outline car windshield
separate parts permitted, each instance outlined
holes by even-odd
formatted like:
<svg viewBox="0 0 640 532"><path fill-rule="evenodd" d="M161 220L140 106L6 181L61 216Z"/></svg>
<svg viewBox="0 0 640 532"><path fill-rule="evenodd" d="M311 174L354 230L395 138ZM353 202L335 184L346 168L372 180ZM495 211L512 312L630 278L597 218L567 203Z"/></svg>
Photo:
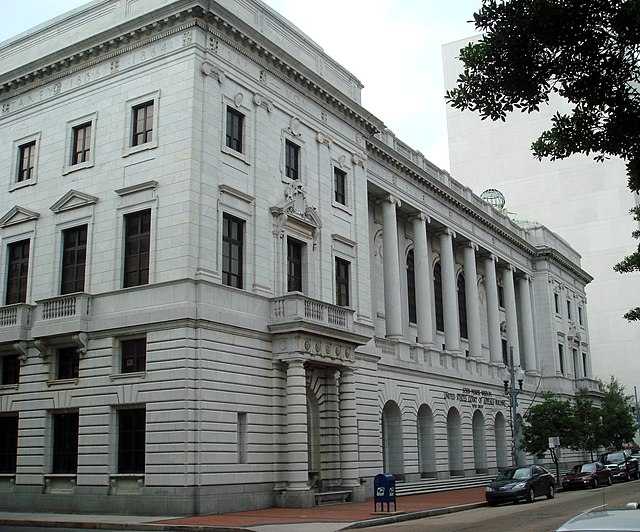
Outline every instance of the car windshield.
<svg viewBox="0 0 640 532"><path fill-rule="evenodd" d="M530 468L518 468L516 469L508 469L500 472L496 479L497 480L525 480L531 478L531 472Z"/></svg>
<svg viewBox="0 0 640 532"><path fill-rule="evenodd" d="M625 460L625 456L623 452L614 452L603 455L604 460L608 461L609 462L621 462Z"/></svg>
<svg viewBox="0 0 640 532"><path fill-rule="evenodd" d="M583 464L581 465L577 465L572 468L571 473L589 473L595 471L595 464Z"/></svg>

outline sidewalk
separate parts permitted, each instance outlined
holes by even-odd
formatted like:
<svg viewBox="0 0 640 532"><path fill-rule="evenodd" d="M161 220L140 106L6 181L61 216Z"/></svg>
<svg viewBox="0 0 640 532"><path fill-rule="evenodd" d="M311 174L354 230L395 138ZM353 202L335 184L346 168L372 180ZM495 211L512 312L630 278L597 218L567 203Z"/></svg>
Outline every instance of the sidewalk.
<svg viewBox="0 0 640 532"><path fill-rule="evenodd" d="M98 515L52 514L0 512L0 530L5 526L18 526L72 528L92 528L137 531L224 531L291 532L300 530L303 523L305 532L333 532L426 517L478 507L485 504L484 486L425 494L397 497L397 514L374 513L373 499L360 503L337 504L303 509L279 508L190 517L122 516Z"/></svg>

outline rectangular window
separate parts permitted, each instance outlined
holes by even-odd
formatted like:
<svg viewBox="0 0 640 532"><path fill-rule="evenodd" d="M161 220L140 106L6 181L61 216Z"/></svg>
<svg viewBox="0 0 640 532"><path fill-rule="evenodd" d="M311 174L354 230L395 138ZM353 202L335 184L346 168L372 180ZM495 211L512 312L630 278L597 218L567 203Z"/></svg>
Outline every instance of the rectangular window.
<svg viewBox="0 0 640 532"><path fill-rule="evenodd" d="M61 282L61 294L66 294L84 291L86 258L87 236L87 226L84 225L63 231L62 271Z"/></svg>
<svg viewBox="0 0 640 532"><path fill-rule="evenodd" d="M582 354L582 362L583 374L586 378L588 375L588 365L587 354L588 353L584 352Z"/></svg>
<svg viewBox="0 0 640 532"><path fill-rule="evenodd" d="M153 137L154 109L154 101L149 101L138 105L134 106L132 110L132 133L131 146L138 146L152 141Z"/></svg>
<svg viewBox="0 0 640 532"><path fill-rule="evenodd" d="M554 293L554 300L555 310L556 314L560 314L560 308L559 299L559 295L556 293Z"/></svg>
<svg viewBox="0 0 640 532"><path fill-rule="evenodd" d="M572 317L571 312L571 301L569 300L567 300L567 319L570 320L571 320Z"/></svg>
<svg viewBox="0 0 640 532"><path fill-rule="evenodd" d="M242 153L243 151L243 129L245 116L238 111L230 107L227 107L226 126L226 146L235 151Z"/></svg>
<svg viewBox="0 0 640 532"><path fill-rule="evenodd" d="M334 201L339 204L346 205L346 172L334 166Z"/></svg>
<svg viewBox="0 0 640 532"><path fill-rule="evenodd" d="M240 464L247 464L247 414L243 412L239 412L237 415L237 462Z"/></svg>
<svg viewBox="0 0 640 532"><path fill-rule="evenodd" d="M0 357L1 375L1 379L0 384L5 385L18 384L19 380L20 366L20 361L18 355L8 355Z"/></svg>
<svg viewBox="0 0 640 532"><path fill-rule="evenodd" d="M406 265L407 271L407 288L408 310L409 323L417 323L417 305L416 294L415 271L415 260L414 251L410 250L407 255Z"/></svg>
<svg viewBox="0 0 640 532"><path fill-rule="evenodd" d="M35 170L36 141L34 140L19 146L18 149L18 170L16 178L17 182L21 182L29 180L34 176Z"/></svg>
<svg viewBox="0 0 640 532"><path fill-rule="evenodd" d="M299 180L300 162L300 147L297 145L287 140L285 144L285 176L293 180Z"/></svg>
<svg viewBox="0 0 640 532"><path fill-rule="evenodd" d="M92 125L91 121L74 127L72 129L71 166L89 161L91 147Z"/></svg>
<svg viewBox="0 0 640 532"><path fill-rule="evenodd" d="M149 265L151 214L151 209L131 214L125 216L125 235L124 268L124 288L148 284L149 280Z"/></svg>
<svg viewBox="0 0 640 532"><path fill-rule="evenodd" d="M19 419L17 414L0 416L0 474L15 474L17 466L18 428L18 421Z"/></svg>
<svg viewBox="0 0 640 532"><path fill-rule="evenodd" d="M584 325L583 322L583 314L582 307L579 306L578 309L578 317L579 325Z"/></svg>
<svg viewBox="0 0 640 532"><path fill-rule="evenodd" d="M226 214L223 214L222 256L222 280L223 284L237 288L243 288L243 251L244 221Z"/></svg>
<svg viewBox="0 0 640 532"><path fill-rule="evenodd" d="M8 245L8 268L6 294L6 304L26 303L30 242L28 239L13 243Z"/></svg>
<svg viewBox="0 0 640 532"><path fill-rule="evenodd" d="M78 412L70 412L68 413L59 413L53 415L53 450L52 473L57 474L77 473L78 449L78 438L79 416Z"/></svg>
<svg viewBox="0 0 640 532"><path fill-rule="evenodd" d="M508 354L508 347L506 338L501 340L502 348L502 353L503 363L508 366L509 365Z"/></svg>
<svg viewBox="0 0 640 532"><path fill-rule="evenodd" d="M60 380L65 379L76 379L79 375L79 354L76 347L65 347L57 350L57 365L56 378Z"/></svg>
<svg viewBox="0 0 640 532"><path fill-rule="evenodd" d="M123 340L119 343L121 344L121 373L143 372L146 368L146 338L138 338L136 339Z"/></svg>
<svg viewBox="0 0 640 532"><path fill-rule="evenodd" d="M579 358L578 351L577 349L572 349L572 353L574 366L574 378L579 378L580 376L580 362Z"/></svg>
<svg viewBox="0 0 640 532"><path fill-rule="evenodd" d="M335 258L335 274L336 296L336 305L348 307L350 303L349 290L349 277L350 263L347 261L340 258Z"/></svg>
<svg viewBox="0 0 640 532"><path fill-rule="evenodd" d="M565 369L564 352L564 348L562 344L558 344L558 348L559 362L560 373L565 376Z"/></svg>
<svg viewBox="0 0 640 532"><path fill-rule="evenodd" d="M303 282L302 259L304 245L302 243L291 238L288 238L287 243L287 289L289 292L296 291L303 292Z"/></svg>
<svg viewBox="0 0 640 532"><path fill-rule="evenodd" d="M504 308L504 289L502 285L498 284L497 288L498 292L498 298L499 306L500 308Z"/></svg>
<svg viewBox="0 0 640 532"><path fill-rule="evenodd" d="M137 408L135 409L124 409L118 411L118 473L123 474L137 474L144 473L145 469L146 414L145 408Z"/></svg>

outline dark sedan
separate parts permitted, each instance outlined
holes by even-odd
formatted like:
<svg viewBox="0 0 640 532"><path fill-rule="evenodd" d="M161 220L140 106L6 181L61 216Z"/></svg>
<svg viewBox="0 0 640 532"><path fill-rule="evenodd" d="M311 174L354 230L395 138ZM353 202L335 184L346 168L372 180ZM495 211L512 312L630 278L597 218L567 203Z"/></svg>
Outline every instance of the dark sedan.
<svg viewBox="0 0 640 532"><path fill-rule="evenodd" d="M555 483L554 476L541 466L535 465L529 466L511 467L501 471L494 481L489 484L486 489L485 496L487 501L490 506L495 506L499 503L506 502L512 502L516 503L522 500L532 502L538 496L545 495L548 499L552 499L555 494Z"/></svg>
<svg viewBox="0 0 640 532"><path fill-rule="evenodd" d="M592 487L596 488L602 485L612 485L612 471L599 462L594 462L574 466L569 473L565 475L562 481L562 488L566 490L576 488Z"/></svg>

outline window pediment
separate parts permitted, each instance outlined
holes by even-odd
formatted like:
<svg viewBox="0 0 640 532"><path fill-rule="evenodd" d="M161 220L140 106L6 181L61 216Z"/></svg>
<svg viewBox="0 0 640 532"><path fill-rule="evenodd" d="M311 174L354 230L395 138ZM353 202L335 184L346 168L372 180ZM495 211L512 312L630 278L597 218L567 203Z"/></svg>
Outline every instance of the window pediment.
<svg viewBox="0 0 640 532"><path fill-rule="evenodd" d="M51 212L58 213L73 209L95 204L98 200L97 197L74 190L70 190L50 207Z"/></svg>
<svg viewBox="0 0 640 532"><path fill-rule="evenodd" d="M0 220L0 227L4 228L10 226L22 223L37 220L41 214L19 206L15 206L7 212Z"/></svg>

